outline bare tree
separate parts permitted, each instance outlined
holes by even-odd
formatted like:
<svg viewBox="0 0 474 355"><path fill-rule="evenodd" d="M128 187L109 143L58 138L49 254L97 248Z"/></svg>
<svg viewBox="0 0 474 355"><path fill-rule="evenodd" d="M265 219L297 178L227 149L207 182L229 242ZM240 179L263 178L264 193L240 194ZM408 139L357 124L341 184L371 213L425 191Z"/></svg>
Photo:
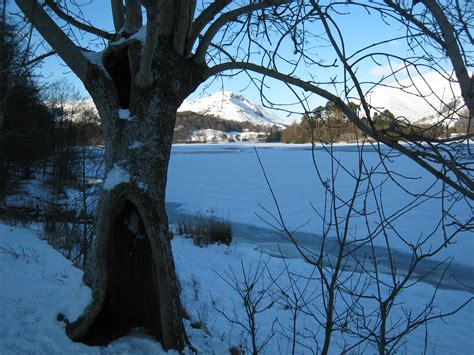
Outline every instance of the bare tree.
<svg viewBox="0 0 474 355"><path fill-rule="evenodd" d="M440 257L441 253L463 233L472 233L472 216L460 221L446 213L429 234L417 239L397 230L397 221L411 209L421 206L443 192L435 192L434 185L428 186L425 192L411 198L408 203L389 213L384 209L383 190L388 180L382 160L397 158L389 152L379 161L366 161L363 153L365 141L361 140L358 152L359 159L353 172L341 165L332 144L324 147L331 160L329 171L321 171L313 142L312 156L316 175L325 191L323 209L313 209L322 222L322 231L314 230L315 238L311 243L299 238L296 232L286 224L277 195L274 191L258 152L257 157L273 200L274 208L263 206L258 216L284 238L292 243L305 261L314 266L314 272L308 275L291 273L287 266L285 271L290 280L290 300L288 304L294 318L301 313L313 321L314 327L307 329L293 324L293 337L286 336L294 350L297 345L307 347L307 339L314 338L313 353L327 354L334 351L334 342L344 353L374 351L380 354L395 353L405 344L407 335L420 327L425 327L425 352L429 342L429 324L434 321L444 319L458 312L474 300L473 296L467 296L461 304L450 305L448 310L439 308L437 296L441 287L458 287L469 290L471 286L456 278L456 274L451 269L454 257ZM407 295L422 281L433 285L433 290L425 300L416 304L404 302L402 294ZM350 193L344 196L338 193L337 181L342 173L352 175ZM275 280L276 286L283 291L279 281ZM441 228L444 223L449 224L450 228ZM456 202L445 208L450 210ZM453 284L448 278L456 280Z"/></svg>
<svg viewBox="0 0 474 355"><path fill-rule="evenodd" d="M84 268L93 240L93 228L92 224L93 218L93 214L98 199L100 188L98 181L103 169L103 152L102 148L97 146L97 136L99 123L99 119L96 113L90 108L83 108L76 122L77 128L77 157L75 163L75 168L78 179L76 186L75 201L78 214L78 219L75 225L75 231L78 235L79 245L79 252L74 262L80 265Z"/></svg>
<svg viewBox="0 0 474 355"><path fill-rule="evenodd" d="M167 170L177 109L185 98L206 80L221 75L234 75L242 71L249 75L251 83L261 87L263 103L270 104L264 95L268 79L283 82L301 103L305 104L305 92L319 95L337 105L352 122L368 136L405 154L452 188L470 199L474 197L473 186L468 163L452 156L449 150L430 144L417 144L413 147L398 143L402 139L413 141L412 136L391 130L377 130L371 123L372 108L365 98L367 92L357 76L356 66L364 58L374 58L365 52L354 59L345 50L343 38L335 20L341 8L349 15L352 8L361 7L369 13L379 13L382 21L387 17L401 21L408 32L402 37L409 41L425 38L435 47L439 44L443 58L450 59L457 79L451 79L462 86L463 98L470 111L472 106L472 95L461 65L467 66L470 51L461 49L464 44L460 39L469 35L469 21L456 21L465 14L457 3L442 7L438 2L421 1L422 11L414 10L403 1L384 1L364 2L267 0L242 2L221 0L210 3L187 0L174 1L136 0L112 0L113 34L95 27L79 15L83 12L66 1L15 0L17 4L31 23L84 84L94 101L100 114L106 143L105 164L106 180L97 210L96 243L88 265L85 280L93 288L94 300L83 316L68 327L68 333L73 339L92 338L109 323L120 324L114 337L136 324L144 325L152 334L162 340L164 348L183 349L186 339L179 311L179 294L169 240L168 222L164 204ZM328 61L318 58L317 49L328 43L334 48L335 58L328 67L342 68L342 73L329 82L317 81L313 74L327 66ZM84 33L103 40L104 45L98 53L80 41L75 33ZM361 118L349 103L354 91L366 118ZM137 215L146 238L139 238L130 225ZM128 293L131 282L139 273L145 286ZM451 16L451 7L460 9L455 18ZM438 169L438 163L449 173L441 174Z"/></svg>
<svg viewBox="0 0 474 355"><path fill-rule="evenodd" d="M50 144L51 148L50 165L51 182L50 185L54 192L64 192L64 189L68 182L71 183L74 178L74 163L76 152L74 148L75 139L73 130L73 126L82 118L82 104L79 93L72 84L63 79L59 79L48 86L44 96L51 114L51 124L54 128L51 134Z"/></svg>

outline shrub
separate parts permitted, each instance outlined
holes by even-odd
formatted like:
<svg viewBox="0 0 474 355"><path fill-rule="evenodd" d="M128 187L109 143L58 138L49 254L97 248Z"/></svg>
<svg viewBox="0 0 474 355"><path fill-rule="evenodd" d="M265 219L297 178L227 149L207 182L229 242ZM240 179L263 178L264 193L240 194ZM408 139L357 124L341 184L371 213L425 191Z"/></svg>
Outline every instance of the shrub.
<svg viewBox="0 0 474 355"><path fill-rule="evenodd" d="M201 215L193 217L181 220L177 224L176 231L178 234L193 238L195 245L204 246L211 244L223 244L230 245L233 235L232 225L228 220L224 220L213 216L204 216Z"/></svg>
<svg viewBox="0 0 474 355"><path fill-rule="evenodd" d="M64 256L70 260L78 267L83 267L87 254L92 242L92 223L86 218L79 222L73 210L68 210L63 207L51 203L46 209L44 216L42 238L47 241Z"/></svg>

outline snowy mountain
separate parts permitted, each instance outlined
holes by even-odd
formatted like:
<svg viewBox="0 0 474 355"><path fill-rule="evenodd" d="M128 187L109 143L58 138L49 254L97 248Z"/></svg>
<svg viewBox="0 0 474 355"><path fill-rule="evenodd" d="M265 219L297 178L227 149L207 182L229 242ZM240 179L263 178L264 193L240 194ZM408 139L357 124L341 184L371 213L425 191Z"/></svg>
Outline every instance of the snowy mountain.
<svg viewBox="0 0 474 355"><path fill-rule="evenodd" d="M461 96L459 85L448 78L447 74L443 75L436 72L431 72L418 76L414 76L410 79L406 79L390 83L386 86L380 86L369 93L368 98L369 103L374 107L381 110L388 109L397 116L406 118L412 123L433 123L439 120L436 110L441 110L446 111L446 105L454 103L458 105L463 103Z"/></svg>
<svg viewBox="0 0 474 355"><path fill-rule="evenodd" d="M270 127L276 125L283 128L285 126L282 122L281 118L269 110L259 105L252 103L242 96L232 92L225 91L215 93L208 97L194 100L184 101L177 112L192 112L208 116L213 116L221 119L242 122L248 122L254 125L258 125Z"/></svg>

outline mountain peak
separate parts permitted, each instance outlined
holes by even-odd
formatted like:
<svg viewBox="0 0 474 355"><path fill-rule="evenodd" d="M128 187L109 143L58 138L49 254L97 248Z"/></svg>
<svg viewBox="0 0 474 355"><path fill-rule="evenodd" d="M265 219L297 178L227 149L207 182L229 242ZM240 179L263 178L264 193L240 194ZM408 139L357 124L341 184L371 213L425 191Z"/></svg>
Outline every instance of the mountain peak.
<svg viewBox="0 0 474 355"><path fill-rule="evenodd" d="M229 91L217 92L207 97L194 100L185 100L178 110L180 112L189 111L204 115L214 116L226 120L231 120L241 122L247 121L256 125L269 126L276 125L283 127L281 118L269 110L260 105L254 104L240 94Z"/></svg>

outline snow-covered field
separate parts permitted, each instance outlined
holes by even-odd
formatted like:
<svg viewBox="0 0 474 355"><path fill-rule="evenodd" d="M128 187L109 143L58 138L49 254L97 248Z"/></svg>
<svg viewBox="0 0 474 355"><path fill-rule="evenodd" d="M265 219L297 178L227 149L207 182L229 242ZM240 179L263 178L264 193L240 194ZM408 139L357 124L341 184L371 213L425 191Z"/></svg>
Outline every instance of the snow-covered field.
<svg viewBox="0 0 474 355"><path fill-rule="evenodd" d="M34 229L27 229L0 224L0 279L2 287L0 294L0 354L56 354L71 353L94 354L136 354L163 353L160 344L146 336L138 329L102 348L72 342L65 334L65 325L56 319L58 314L62 313L71 320L80 314L90 298L90 292L81 282L82 273L44 241L38 239ZM178 275L181 283L183 303L195 321L200 319L214 337L208 337L203 331L194 329L185 321L186 328L194 347L202 354L228 354L228 344L249 346L249 339L245 331L237 325L232 325L227 319L246 321L242 301L226 281L232 269L239 280L243 280L241 262L247 272L254 273L260 260L267 263L268 271L264 271L262 280L255 286L255 291L268 290L268 294L262 306L268 305L279 289L289 286L289 280L286 274L277 279L278 286L270 282L269 273L275 278L285 267L284 260L277 258L269 258L254 250L252 245L238 243L230 247L223 246L195 247L190 239L176 237L173 241L173 251ZM427 351L431 354L470 354L474 346L473 328L474 320L474 304L470 304L461 312L441 321L433 322L428 325L429 334ZM285 354L290 352L290 343L284 338L291 330L292 318L285 299L280 297L273 307L257 315L259 345L268 337L273 335L264 349L265 354ZM315 332L316 336L302 339L302 345L297 346L296 353L305 354L317 349L317 341L321 341L323 330L309 317L299 314L296 327L305 335ZM433 287L419 282L402 299L405 304L414 310L422 307L433 291ZM439 290L437 295L438 311L453 309L463 303L471 295L466 292ZM426 328L421 327L407 337L407 341L400 349L400 353L411 354L423 353ZM287 260L289 271L308 277L312 273L312 267L299 259ZM317 291L318 282L313 280L304 296L311 299ZM339 353L342 346L336 334L332 353ZM376 353L375 349L370 347L359 349L358 353ZM321 305L317 299L310 308L315 312ZM297 280L302 285L304 280Z"/></svg>
<svg viewBox="0 0 474 355"><path fill-rule="evenodd" d="M221 246L195 247L191 240L176 236L172 242L174 257L182 289L182 300L193 319L202 321L211 337L185 323L191 341L200 353L226 354L230 345L249 347L249 337L236 322L245 320L242 302L229 281L233 271L238 281L242 280L242 264L247 275L254 273L259 263L265 263L261 280L254 286L255 292L265 291L265 298L262 308L272 303L271 307L257 316L259 345L271 336L262 352L266 354L289 353L291 344L284 335L291 333L292 321L290 309L291 298L281 297L282 289L288 290L290 284L307 287L300 298L310 299L317 295L320 285L318 281L307 282L302 278L296 279L293 275L310 276L315 269L299 258L285 260L260 253L251 236L235 241L231 247ZM60 312L72 320L80 314L90 298L90 292L81 282L82 273L44 241L39 239L40 227L36 225L25 228L0 225L0 354L37 353L161 353L161 345L137 330L104 348L90 347L70 341L64 333L65 324L55 319ZM266 226L254 213L264 214L259 203L274 212L274 206L252 145L216 145L174 146L171 160L168 181L167 201L177 203L182 213L214 214L242 224ZM308 146L265 145L257 148L287 223L292 229L305 224L301 229L316 236L321 234L322 223L310 206L321 210L324 206L324 191L311 163L311 152ZM471 354L474 348L474 302L458 313L448 318L428 323L428 328L420 327L408 336L398 351L408 354L423 353L427 334L427 352L437 354ZM440 200L432 199L412 207L399 218L393 221L393 226L405 237L413 241L431 232L441 212ZM398 178L413 193L422 191L434 181L414 164L403 158L393 158L387 165L408 178ZM300 335L296 353L311 353L321 343L323 331L313 318L300 313L295 323ZM393 311L395 319L407 308L415 312L425 306L435 290L432 286L421 281L402 294L398 304ZM442 257L453 256L455 262L473 267L474 242L468 233L457 236L456 243L443 250ZM391 181L387 181L382 189L385 214L395 212L413 198ZM454 309L470 298L473 292L438 289L434 314ZM354 145L336 146L335 156L348 170L356 168L358 152ZM353 181L339 168L336 185L339 194L345 198L352 193ZM460 200L450 212L462 221L472 217L472 211L468 203ZM329 177L330 161L328 154L318 148L315 158L325 178ZM378 156L375 151L368 149L363 153L367 166L377 166ZM331 353L341 353L343 334L336 332ZM355 219L350 226L352 236L364 235L364 226ZM316 296L308 306L315 314L321 310L321 298ZM356 349L356 353L376 353L376 349L370 346ZM405 245L392 235L394 248L403 251ZM374 307L369 300L362 303L367 311ZM287 267L291 272L277 276ZM39 190L33 183L28 189Z"/></svg>

